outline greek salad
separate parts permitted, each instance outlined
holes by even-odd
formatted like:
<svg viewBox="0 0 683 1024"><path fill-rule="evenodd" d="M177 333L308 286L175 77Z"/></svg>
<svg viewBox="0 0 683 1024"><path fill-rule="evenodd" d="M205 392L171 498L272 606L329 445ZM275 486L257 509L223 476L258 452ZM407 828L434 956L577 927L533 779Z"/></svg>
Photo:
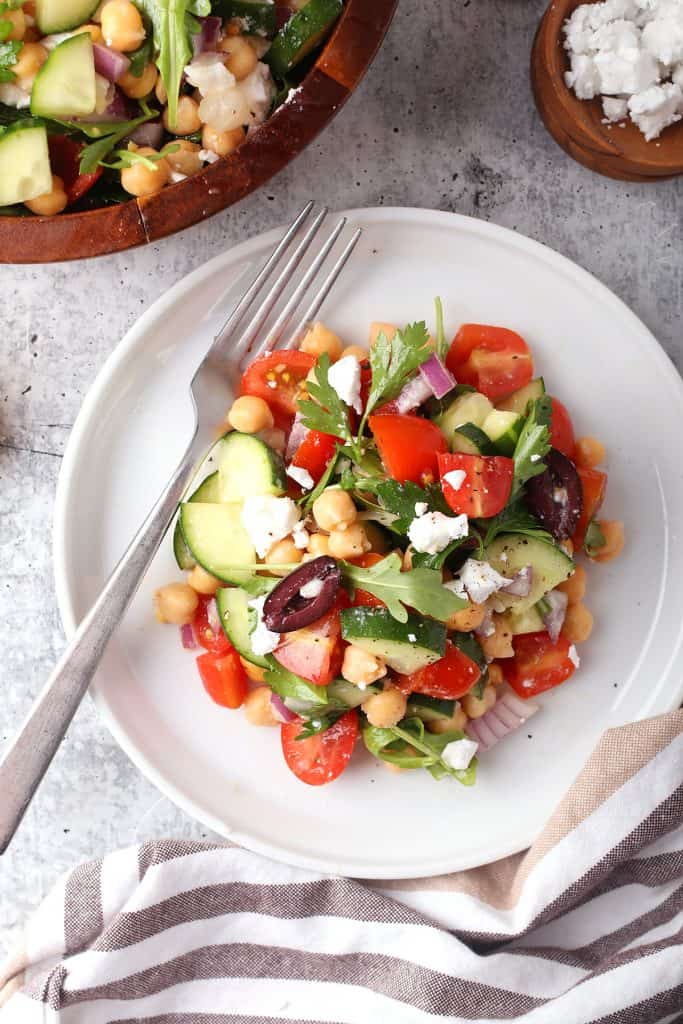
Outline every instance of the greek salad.
<svg viewBox="0 0 683 1024"><path fill-rule="evenodd" d="M181 506L173 540L175 558L187 581L169 583L154 594L158 620L179 625L184 648L203 651L195 660L207 694L220 706L244 709L250 724L278 727L285 761L297 778L313 786L331 782L345 770L360 740L371 755L395 770L420 769L470 785L475 781L477 759L539 710L535 696L569 681L579 666L578 646L589 638L594 620L585 604L586 574L581 558L603 563L617 556L625 543L622 523L598 518L607 486L602 443L590 436L576 440L569 411L534 372L532 353L522 336L507 328L465 323L448 344L438 299L434 338L421 321L399 329L383 322L371 325L369 349L347 346L321 322L310 327L297 350L273 351L255 359L247 369L214 452L215 468Z"/></svg>
<svg viewBox="0 0 683 1024"><path fill-rule="evenodd" d="M238 149L249 131L262 123L301 81L343 8L342 0L163 0L0 0L0 215L56 215L65 210L82 210L152 195Z"/></svg>

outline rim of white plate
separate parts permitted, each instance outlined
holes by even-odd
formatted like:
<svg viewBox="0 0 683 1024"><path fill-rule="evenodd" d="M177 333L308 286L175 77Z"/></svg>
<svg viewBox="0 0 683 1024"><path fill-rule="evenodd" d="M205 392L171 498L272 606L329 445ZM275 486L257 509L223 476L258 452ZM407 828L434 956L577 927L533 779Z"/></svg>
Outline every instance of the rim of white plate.
<svg viewBox="0 0 683 1024"><path fill-rule="evenodd" d="M147 331L201 282L226 264L249 258L253 250L273 248L285 228L281 226L248 239L211 259L178 282L152 304L132 326L109 355L84 399L66 446L57 483L53 524L53 558L57 604L67 639L72 637L78 625L72 598L73 587L66 555L68 522L66 515L78 466L80 450L102 398L119 367L144 340ZM547 246L507 228L458 214L415 207L375 207L341 211L338 215L347 217L352 224L374 223L398 219L458 227L459 231L491 238L508 247L521 250L542 260L608 305L615 317L620 317L637 328L649 350L648 355L659 362L661 370L668 375L683 407L683 380L665 351L645 324L625 303L591 273ZM258 840L208 813L174 786L134 743L111 710L102 691L90 695L104 724L123 751L147 778L178 807L209 828L252 851L301 868L359 877L387 877L371 873L365 864L362 873L355 870L352 862L323 863L318 857L299 855L281 845ZM491 862L528 848L537 836L530 831L512 842L499 844L485 860ZM430 865L427 875L434 876L462 869L456 854ZM392 869L393 879L415 877L415 864L406 864Z"/></svg>

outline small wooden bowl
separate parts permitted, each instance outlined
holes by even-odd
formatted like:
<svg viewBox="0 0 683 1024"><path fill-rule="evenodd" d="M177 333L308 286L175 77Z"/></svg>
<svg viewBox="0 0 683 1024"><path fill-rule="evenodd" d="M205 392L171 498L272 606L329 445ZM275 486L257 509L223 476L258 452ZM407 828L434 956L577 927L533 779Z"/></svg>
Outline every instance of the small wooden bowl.
<svg viewBox="0 0 683 1024"><path fill-rule="evenodd" d="M569 61L563 45L562 26L573 10L587 0L553 0L540 23L533 45L531 63L531 80L537 106L546 127L558 144L576 160L591 169L612 178L639 182L661 180L683 173L683 121L664 130L659 139L647 142L638 128L630 121L613 124L605 124L601 100L597 98L591 101L579 100L565 84L564 75L569 68Z"/></svg>
<svg viewBox="0 0 683 1024"><path fill-rule="evenodd" d="M157 240L192 225L228 207L259 187L297 156L333 118L360 81L375 56L391 22L398 0L348 0L332 35L295 94L232 155L205 167L203 171L177 184L168 186L156 195L86 212L61 214L54 217L0 217L0 263L43 263L84 258L112 253Z"/></svg>

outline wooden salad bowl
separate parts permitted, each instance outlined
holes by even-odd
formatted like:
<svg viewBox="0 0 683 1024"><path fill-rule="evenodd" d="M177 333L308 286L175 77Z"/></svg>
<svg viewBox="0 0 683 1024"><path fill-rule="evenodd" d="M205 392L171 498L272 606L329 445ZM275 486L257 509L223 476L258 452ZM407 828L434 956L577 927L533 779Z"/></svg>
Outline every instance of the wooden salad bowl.
<svg viewBox="0 0 683 1024"><path fill-rule="evenodd" d="M53 217L0 217L0 263L45 263L104 255L154 241L195 224L239 201L262 185L298 155L332 119L361 80L375 56L391 22L398 0L346 0L344 10L333 32L310 71L292 96L234 152L184 181L166 187L157 194L90 211L60 214Z"/></svg>
<svg viewBox="0 0 683 1024"><path fill-rule="evenodd" d="M659 180L683 173L683 121L664 130L660 138L647 142L636 125L629 121L617 124L605 124L601 101L598 97L592 101L580 100L565 83L564 75L570 66L563 44L562 26L573 10L587 0L553 0L540 23L533 45L531 63L531 78L536 104L544 124L557 143L576 160L591 169L611 178L642 182Z"/></svg>

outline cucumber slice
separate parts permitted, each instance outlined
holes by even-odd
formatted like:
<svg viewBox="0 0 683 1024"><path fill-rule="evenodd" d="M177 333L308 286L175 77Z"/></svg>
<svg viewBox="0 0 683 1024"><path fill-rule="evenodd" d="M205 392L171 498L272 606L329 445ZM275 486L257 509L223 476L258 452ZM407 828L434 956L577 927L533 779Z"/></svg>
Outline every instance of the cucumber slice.
<svg viewBox="0 0 683 1024"><path fill-rule="evenodd" d="M425 722L430 722L448 720L452 718L455 712L457 702L454 700L440 699L420 694L412 694L408 701L406 714L421 718Z"/></svg>
<svg viewBox="0 0 683 1024"><path fill-rule="evenodd" d="M405 623L400 623L385 609L376 609L361 607L342 611L340 615L343 639L381 658L393 669L402 674L409 674L440 659L445 652L447 630L444 624L410 613Z"/></svg>
<svg viewBox="0 0 683 1024"><path fill-rule="evenodd" d="M274 74L281 77L299 63L314 49L319 45L343 10L343 0L309 0L306 4L287 22L275 37L266 58Z"/></svg>
<svg viewBox="0 0 683 1024"><path fill-rule="evenodd" d="M23 121L8 129L0 135L0 207L23 202L52 191L52 178L45 126L32 121Z"/></svg>
<svg viewBox="0 0 683 1024"><path fill-rule="evenodd" d="M35 0L35 17L38 28L45 35L67 31L77 28L89 21L99 5L99 0L55 0Z"/></svg>
<svg viewBox="0 0 683 1024"><path fill-rule="evenodd" d="M195 567L196 562L183 537L178 518L175 527L173 541L173 549L177 564L181 570L188 571ZM218 473L214 472L201 483L188 500L196 502L217 503L219 499L218 488Z"/></svg>
<svg viewBox="0 0 683 1024"><path fill-rule="evenodd" d="M255 436L234 431L223 438L217 451L219 482L219 500L226 503L240 501L249 496L272 494L279 496L284 494L286 490L285 468L282 458L263 441Z"/></svg>
<svg viewBox="0 0 683 1024"><path fill-rule="evenodd" d="M502 401L497 404L498 409L504 411L514 412L522 416L526 415L529 402L533 401L541 397L545 394L545 387L543 378L539 377L532 381L527 385L512 394Z"/></svg>
<svg viewBox="0 0 683 1024"><path fill-rule="evenodd" d="M265 668L269 667L269 663L264 656L257 655L252 651L251 642L251 635L256 624L256 613L248 607L249 596L242 590L238 588L220 588L216 594L217 605L225 633L232 644L241 656L246 660L258 666Z"/></svg>
<svg viewBox="0 0 683 1024"><path fill-rule="evenodd" d="M329 702L342 704L351 708L355 708L361 705L371 696L381 692L381 686L374 684L368 685L363 689L356 685L342 678L331 681L327 688Z"/></svg>
<svg viewBox="0 0 683 1024"><path fill-rule="evenodd" d="M518 635L545 631L545 627L541 615L536 607L532 607L524 611L510 616L510 624L512 635Z"/></svg>
<svg viewBox="0 0 683 1024"><path fill-rule="evenodd" d="M35 78L31 95L31 110L33 114L53 118L71 118L92 114L96 106L96 82L92 40L88 33L80 33L69 38L54 48Z"/></svg>
<svg viewBox="0 0 683 1024"><path fill-rule="evenodd" d="M487 397L475 391L462 394L453 401L444 412L436 418L436 422L451 444L455 430L465 424L471 424L480 428L487 417L494 407Z"/></svg>
<svg viewBox="0 0 683 1024"><path fill-rule="evenodd" d="M219 504L200 502L186 502L181 505L179 520L183 537L194 559L207 571L222 581L237 584L250 578L253 573L230 570L226 567L236 564L250 564L256 561L255 550L241 522L241 503Z"/></svg>
<svg viewBox="0 0 683 1024"><path fill-rule="evenodd" d="M524 417L512 411L500 411L494 409L487 417L483 424L482 429L488 436L500 453L512 457L524 423Z"/></svg>
<svg viewBox="0 0 683 1024"><path fill-rule="evenodd" d="M510 577L526 566L531 565L533 569L533 580L531 590L528 596L523 598L515 597L499 592L496 596L496 600L513 608L518 615L532 607L545 594L568 578L574 570L574 562L556 545L536 538L518 534L509 534L498 537L484 552L484 558L501 574Z"/></svg>
<svg viewBox="0 0 683 1024"><path fill-rule="evenodd" d="M451 441L451 448L453 452L458 452L469 454L493 455L497 454L497 449L486 433L479 427L471 423L466 423L454 430Z"/></svg>
<svg viewBox="0 0 683 1024"><path fill-rule="evenodd" d="M240 19L244 32L248 34L254 34L272 38L277 31L277 6L272 2L260 2L260 0L213 0L211 7L212 13L225 19L236 18Z"/></svg>

